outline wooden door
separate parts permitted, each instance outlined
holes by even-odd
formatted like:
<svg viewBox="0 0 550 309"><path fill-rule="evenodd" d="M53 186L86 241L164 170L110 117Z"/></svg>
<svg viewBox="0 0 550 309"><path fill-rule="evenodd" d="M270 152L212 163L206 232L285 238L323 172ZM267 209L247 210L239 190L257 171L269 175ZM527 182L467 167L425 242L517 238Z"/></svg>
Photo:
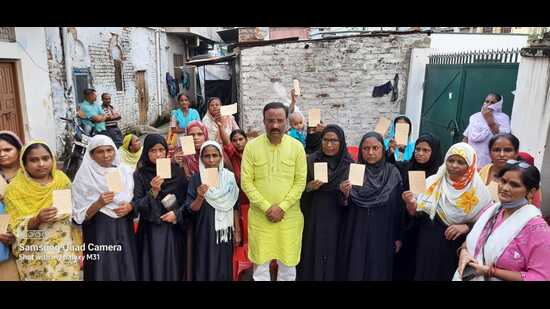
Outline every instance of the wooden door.
<svg viewBox="0 0 550 309"><path fill-rule="evenodd" d="M139 110L139 124L147 124L148 118L147 120L148 108L148 95L146 86L145 75L145 71L136 71L136 89L138 98Z"/></svg>
<svg viewBox="0 0 550 309"><path fill-rule="evenodd" d="M21 115L20 101L19 99L16 67L14 62L4 62L0 61L0 130L9 130L15 133L24 141L24 134Z"/></svg>

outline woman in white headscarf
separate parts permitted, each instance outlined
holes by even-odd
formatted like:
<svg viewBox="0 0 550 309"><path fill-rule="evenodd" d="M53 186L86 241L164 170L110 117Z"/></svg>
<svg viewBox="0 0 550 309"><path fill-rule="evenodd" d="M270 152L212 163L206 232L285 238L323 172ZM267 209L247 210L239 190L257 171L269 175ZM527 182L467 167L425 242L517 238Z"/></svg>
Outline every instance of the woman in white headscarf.
<svg viewBox="0 0 550 309"><path fill-rule="evenodd" d="M471 145L477 153L478 160L477 165L479 169L492 162L489 151L489 142L492 137L501 133L510 133L510 117L502 111L503 107L503 99L501 95L494 93L489 93L486 97L483 105L481 111L470 116L468 126L464 132L464 139L463 141Z"/></svg>
<svg viewBox="0 0 550 309"><path fill-rule="evenodd" d="M458 262L456 251L464 241L467 233L483 209L491 205L491 198L488 190L477 171L477 156L475 150L469 145L465 143L458 143L450 147L445 157L445 162L439 169L437 173L426 179L426 191L416 196L410 191L404 191L403 197L410 215L414 217L419 229L417 243L415 281L451 281Z"/></svg>
<svg viewBox="0 0 550 309"><path fill-rule="evenodd" d="M73 204L73 218L78 224L82 224L85 246L84 281L130 281L137 280L137 262L135 238L133 230L133 206L131 202L133 195L133 180L131 168L121 164L120 157L112 139L104 135L96 135L90 141L83 161L75 177L72 188ZM109 189L108 178L114 180ZM113 188L117 182L117 177L119 188Z"/></svg>
<svg viewBox="0 0 550 309"><path fill-rule="evenodd" d="M224 168L221 146L217 142L207 141L202 146L200 151L199 172L192 177L188 187L187 196L185 204L196 216L195 220L194 261L193 278L197 281L230 281L232 277L233 242L238 244L240 240L239 212L238 207L239 190L233 173ZM206 168L217 168L218 185L210 187L206 183Z"/></svg>

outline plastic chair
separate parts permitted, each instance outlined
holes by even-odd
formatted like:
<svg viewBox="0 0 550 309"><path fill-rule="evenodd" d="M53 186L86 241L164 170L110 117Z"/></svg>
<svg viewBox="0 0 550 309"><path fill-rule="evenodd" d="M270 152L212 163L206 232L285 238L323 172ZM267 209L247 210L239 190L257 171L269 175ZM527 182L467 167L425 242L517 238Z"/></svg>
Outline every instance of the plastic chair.
<svg viewBox="0 0 550 309"><path fill-rule="evenodd" d="M235 248L233 258L233 281L238 281L241 273L246 270L252 268L253 264L250 260L249 261L247 256L248 248L248 244L243 242L243 245Z"/></svg>
<svg viewBox="0 0 550 309"><path fill-rule="evenodd" d="M347 148L348 152L351 156L354 161L357 161L358 157L359 148L356 146L348 146Z"/></svg>
<svg viewBox="0 0 550 309"><path fill-rule="evenodd" d="M242 245L243 246L235 247L234 251L233 260L233 280L238 282L240 273L252 267L253 263L249 260L247 255L248 251L248 216L249 204L240 204L241 227Z"/></svg>

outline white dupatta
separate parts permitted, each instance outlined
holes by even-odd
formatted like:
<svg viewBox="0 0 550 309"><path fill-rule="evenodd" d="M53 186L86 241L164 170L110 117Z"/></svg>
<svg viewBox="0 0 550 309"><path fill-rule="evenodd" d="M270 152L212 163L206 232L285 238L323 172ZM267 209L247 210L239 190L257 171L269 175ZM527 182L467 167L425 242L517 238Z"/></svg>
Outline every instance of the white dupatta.
<svg viewBox="0 0 550 309"><path fill-rule="evenodd" d="M132 172L131 168L121 164L120 156L116 147L112 139L104 135L95 135L90 141L81 165L77 172L72 186L73 208L73 218L79 225L84 222L88 208L96 201L103 192L109 192L107 185L106 176L110 169L118 169L122 179L123 191L115 194L114 200L99 210L101 212L113 218L119 218L113 210L119 207L120 203L132 201L133 195L133 189L134 185ZM91 151L101 146L112 146L115 152L115 157L112 168L101 167L91 156Z"/></svg>
<svg viewBox="0 0 550 309"><path fill-rule="evenodd" d="M521 231L530 220L541 215L540 210L533 205L527 204L516 211L494 230L488 238L484 245L484 250L481 250L475 258L480 264L483 264L483 252L485 253L485 265L494 265L511 241L516 238ZM497 213L501 205L500 203L496 203L485 211L480 217L468 235L466 241L467 249L470 255L474 256L476 247L479 241L483 230L489 222ZM453 281L462 281L457 269L453 277ZM471 281L484 281L484 276L477 276ZM499 281L495 278L491 278L492 281Z"/></svg>
<svg viewBox="0 0 550 309"><path fill-rule="evenodd" d="M206 141L201 147L199 161L199 170L201 178L201 182L204 183L204 176L206 168L202 160L202 154L204 149L208 146L212 146L216 147L220 154L221 158L218 167L219 182L217 187L209 187L205 195L205 199L215 210L214 228L217 234L216 243L227 242L231 239L233 229L234 221L233 209L239 198L239 190L233 173L230 171L224 168L223 157L223 152L221 147L216 141Z"/></svg>

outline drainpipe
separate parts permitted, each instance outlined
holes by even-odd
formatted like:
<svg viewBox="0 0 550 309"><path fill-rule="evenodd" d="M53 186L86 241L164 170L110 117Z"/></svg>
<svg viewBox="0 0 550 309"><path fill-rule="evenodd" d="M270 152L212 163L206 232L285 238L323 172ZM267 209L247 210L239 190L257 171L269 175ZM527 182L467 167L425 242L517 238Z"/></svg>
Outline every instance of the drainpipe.
<svg viewBox="0 0 550 309"><path fill-rule="evenodd" d="M62 49L62 59L65 71L65 75L64 96L66 103L66 107L67 109L65 113L66 117L76 117L76 112L73 116L70 112L73 107L72 101L72 95L74 91L73 87L72 72L72 59L70 51L69 41L68 34L68 27L59 27L60 37ZM62 168L62 161L66 160L70 156L71 146L71 138L72 138L67 130L67 125L64 133L61 137L64 143L64 148L61 152L61 158L64 160L58 160L58 168Z"/></svg>
<svg viewBox="0 0 550 309"><path fill-rule="evenodd" d="M68 103L69 110L72 106L72 98L74 91L73 87L72 60L69 43L68 31L68 27L60 27L61 37L61 43L63 47L63 60L65 72L65 77L66 81L65 88L65 97Z"/></svg>
<svg viewBox="0 0 550 309"><path fill-rule="evenodd" d="M162 114L162 102L163 96L162 98L161 82L162 76L161 72L160 55L160 31L157 27L157 29L155 29L155 38L156 60L157 82L157 87L158 109L158 116L160 117Z"/></svg>

